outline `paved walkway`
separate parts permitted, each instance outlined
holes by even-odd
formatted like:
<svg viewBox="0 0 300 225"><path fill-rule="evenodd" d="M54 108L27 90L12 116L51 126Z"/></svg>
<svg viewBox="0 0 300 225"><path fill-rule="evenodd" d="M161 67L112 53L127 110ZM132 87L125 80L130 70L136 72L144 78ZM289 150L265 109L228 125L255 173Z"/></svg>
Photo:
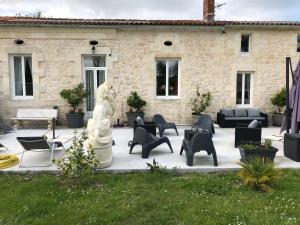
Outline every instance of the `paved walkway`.
<svg viewBox="0 0 300 225"><path fill-rule="evenodd" d="M146 169L146 162L152 162L154 158L160 164L168 169L176 168L183 172L188 171L199 171L204 172L226 170L233 170L239 168L238 164L240 157L238 149L234 148L234 129L230 128L220 128L215 126L216 133L213 139L217 154L219 166L214 168L213 163L213 159L204 152L196 153L194 160L194 166L189 168L186 164L186 159L185 155L179 155L181 145L184 131L187 127L179 127L179 137L171 130L165 133L169 138L174 150L174 154L171 154L167 145L163 144L151 152L148 159L141 159L141 147L137 145L134 149L133 154L129 154L128 141L132 139L133 132L131 128L113 128L113 137L116 143L113 147L113 166L104 170L115 172L142 171ZM48 131L44 129L23 129L0 137L0 142L10 149L4 153L18 153L22 151L20 144L16 140L16 136L35 136L42 135ZM283 156L283 143L275 140L272 144L279 149L275 161L281 168L300 168L300 163L295 162ZM44 153L33 153L27 152L24 156L24 165L30 166L36 163L41 164L46 163L50 154ZM25 171L57 171L56 165L49 167L40 167L20 168L16 166L2 171L16 171L20 172ZM272 138L277 139L275 135L279 135L279 128L271 127L269 128L263 128L262 134L263 138ZM58 128L57 134L63 136L71 136L74 130L70 129ZM53 158L59 158L63 153L63 151L56 151ZM70 142L65 145L68 146L72 143Z"/></svg>

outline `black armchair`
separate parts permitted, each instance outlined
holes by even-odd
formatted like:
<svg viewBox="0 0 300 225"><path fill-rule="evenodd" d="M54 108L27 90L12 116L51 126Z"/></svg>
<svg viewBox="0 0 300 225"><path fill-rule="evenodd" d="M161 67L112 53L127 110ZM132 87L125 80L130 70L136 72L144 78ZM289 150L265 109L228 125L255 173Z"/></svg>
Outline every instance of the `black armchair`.
<svg viewBox="0 0 300 225"><path fill-rule="evenodd" d="M184 139L182 145L180 153L181 156L184 149L185 151L188 166L193 166L193 162L194 154L203 150L207 152L209 155L212 154L215 166L218 166L217 157L213 142L211 136L211 134L203 132L197 132L190 141Z"/></svg>
<svg viewBox="0 0 300 225"><path fill-rule="evenodd" d="M176 132L178 137L178 133L177 128L175 124L176 123L167 122L162 115L158 114L156 114L155 116L154 114L152 121L155 122L155 123L159 130L160 137L162 137L165 130L168 129L174 129Z"/></svg>
<svg viewBox="0 0 300 225"><path fill-rule="evenodd" d="M158 146L164 143L168 144L169 148L173 154L173 150L169 140L167 137L160 137L162 138L157 137L152 134L148 133L145 129L141 127L137 127L135 131L133 140L131 143L130 147L129 154L131 154L133 149L136 144L138 144L142 145L142 158L148 158L151 151Z"/></svg>
<svg viewBox="0 0 300 225"><path fill-rule="evenodd" d="M192 125L192 129L196 128L197 129L203 129L208 131L211 135L215 133L215 129L214 128L212 119L210 115L206 115L205 114L201 115L198 121Z"/></svg>
<svg viewBox="0 0 300 225"><path fill-rule="evenodd" d="M134 134L137 127L141 127L145 129L148 132L154 135L155 137L156 135L156 124L153 122L143 122L143 124L138 124L138 122L136 121L134 121L134 127L133 132Z"/></svg>
<svg viewBox="0 0 300 225"><path fill-rule="evenodd" d="M258 126L260 127L254 128L248 128L248 125L246 124L237 124L237 126L235 129L235 147L237 148L240 144L251 143L261 143L261 139L262 131L261 125Z"/></svg>

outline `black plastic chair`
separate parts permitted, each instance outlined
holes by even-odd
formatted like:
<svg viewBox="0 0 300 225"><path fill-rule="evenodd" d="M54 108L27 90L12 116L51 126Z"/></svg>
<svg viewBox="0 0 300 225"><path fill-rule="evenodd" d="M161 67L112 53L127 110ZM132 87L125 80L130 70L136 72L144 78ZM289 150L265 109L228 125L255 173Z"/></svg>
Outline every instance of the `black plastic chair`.
<svg viewBox="0 0 300 225"><path fill-rule="evenodd" d="M176 123L167 122L162 115L158 114L156 114L155 116L154 114L152 121L155 122L155 123L159 130L159 134L161 138L162 137L165 130L168 129L174 129L176 132L178 137L178 133L177 128L175 124Z"/></svg>
<svg viewBox="0 0 300 225"><path fill-rule="evenodd" d="M0 151L5 151L9 149L0 143Z"/></svg>
<svg viewBox="0 0 300 225"><path fill-rule="evenodd" d="M197 122L192 125L192 129L202 129L207 130L212 136L215 132L215 129L214 128L212 119L210 115L206 115L205 114L201 115Z"/></svg>
<svg viewBox="0 0 300 225"><path fill-rule="evenodd" d="M193 166L193 162L194 154L203 150L207 152L210 156L212 154L215 166L218 166L217 157L213 142L211 136L211 134L207 133L205 133L197 132L190 141L184 139L182 145L180 153L181 156L184 149L185 151L188 166Z"/></svg>
<svg viewBox="0 0 300 225"><path fill-rule="evenodd" d="M137 127L135 131L133 140L130 146L129 154L131 154L133 149L136 144L138 144L142 145L142 158L148 158L151 151L158 146L164 143L168 144L169 148L173 154L173 150L169 140L167 137L157 137L152 134L148 133L145 129L141 127Z"/></svg>
<svg viewBox="0 0 300 225"><path fill-rule="evenodd" d="M24 154L27 151L37 152L50 151L50 153L51 151L49 164L45 165L41 165L29 166L28 167L47 167L52 165L53 152L57 145L56 143L51 143L47 142L47 140L45 136L39 136L35 137L17 137L18 142L21 144L24 149L22 153L20 164L20 167L26 167L22 165L22 162Z"/></svg>
<svg viewBox="0 0 300 225"><path fill-rule="evenodd" d="M248 125L246 124L237 124L237 126L235 129L235 145L236 149L239 145L243 144L252 143L256 143L260 144L261 142L262 131L261 124L256 128L248 128Z"/></svg>

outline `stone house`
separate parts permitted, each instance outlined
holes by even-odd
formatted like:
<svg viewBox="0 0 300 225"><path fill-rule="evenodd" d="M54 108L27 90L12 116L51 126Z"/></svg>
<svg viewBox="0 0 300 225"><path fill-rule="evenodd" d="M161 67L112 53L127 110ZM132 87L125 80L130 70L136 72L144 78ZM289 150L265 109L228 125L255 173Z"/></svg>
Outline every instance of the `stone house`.
<svg viewBox="0 0 300 225"><path fill-rule="evenodd" d="M285 77L285 56L292 56L295 64L300 55L300 22L213 21L214 0L204 0L204 20L147 20L69 19L14 17L0 17L0 116L6 121L15 116L17 108L52 108L57 105L59 109L59 119L63 124L68 107L59 95L59 91L83 82L91 93L82 106L88 117L94 106L93 91L105 80L113 85L117 91L117 110L114 118L126 119L126 98L134 89L148 102L145 111L145 118L151 118L153 114L160 113L168 119L181 124L188 124L191 120L191 108L188 104L190 97L194 95L198 86L201 91L211 91L213 96L213 104L207 111L214 116L220 108L254 107L266 112L272 112L270 97L284 85Z"/></svg>

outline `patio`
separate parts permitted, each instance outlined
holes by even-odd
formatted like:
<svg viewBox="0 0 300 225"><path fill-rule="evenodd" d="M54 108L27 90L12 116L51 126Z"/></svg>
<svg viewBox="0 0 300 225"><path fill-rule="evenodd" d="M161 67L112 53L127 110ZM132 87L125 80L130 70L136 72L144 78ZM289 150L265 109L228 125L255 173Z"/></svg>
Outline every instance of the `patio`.
<svg viewBox="0 0 300 225"><path fill-rule="evenodd" d="M129 150L128 143L132 138L133 133L132 128L113 128L113 137L116 143L113 147L113 165L103 171L112 172L120 172L143 171L146 169L146 162L152 162L154 158L161 165L169 169L177 168L182 172L204 172L228 170L234 170L240 167L237 164L240 158L239 150L234 147L234 128L220 128L215 124L216 135L214 135L213 140L217 152L219 167L214 167L212 157L207 155L205 151L196 154L194 160L194 166L189 168L186 164L186 159L185 154L179 155L184 132L189 127L181 126L178 127L179 136L176 136L175 132L168 130L165 134L169 138L175 154L170 153L168 146L164 144L152 151L148 159L141 159L141 147L137 145L134 149L133 154L128 154ZM58 171L55 165L48 167L30 167L30 165L47 163L49 155L46 153L34 153L26 152L24 155L23 164L29 168L19 168L18 165L1 171L6 172L20 172L51 171L55 173ZM18 136L38 136L46 133L47 129L21 129L1 137L0 142L10 149L2 153L18 153L22 151L22 148L15 138ZM283 143L278 141L273 141L273 145L279 150L274 161L282 168L300 168L300 163L295 162L285 157L283 153ZM262 138L269 138L276 139L275 135L279 134L279 127L262 128ZM58 128L55 133L60 136L72 136L74 130L63 128ZM64 153L61 149L54 152L54 159L58 158ZM70 141L64 145L67 147L72 143ZM50 131L47 136L51 137L52 133ZM78 132L83 131L79 129Z"/></svg>

